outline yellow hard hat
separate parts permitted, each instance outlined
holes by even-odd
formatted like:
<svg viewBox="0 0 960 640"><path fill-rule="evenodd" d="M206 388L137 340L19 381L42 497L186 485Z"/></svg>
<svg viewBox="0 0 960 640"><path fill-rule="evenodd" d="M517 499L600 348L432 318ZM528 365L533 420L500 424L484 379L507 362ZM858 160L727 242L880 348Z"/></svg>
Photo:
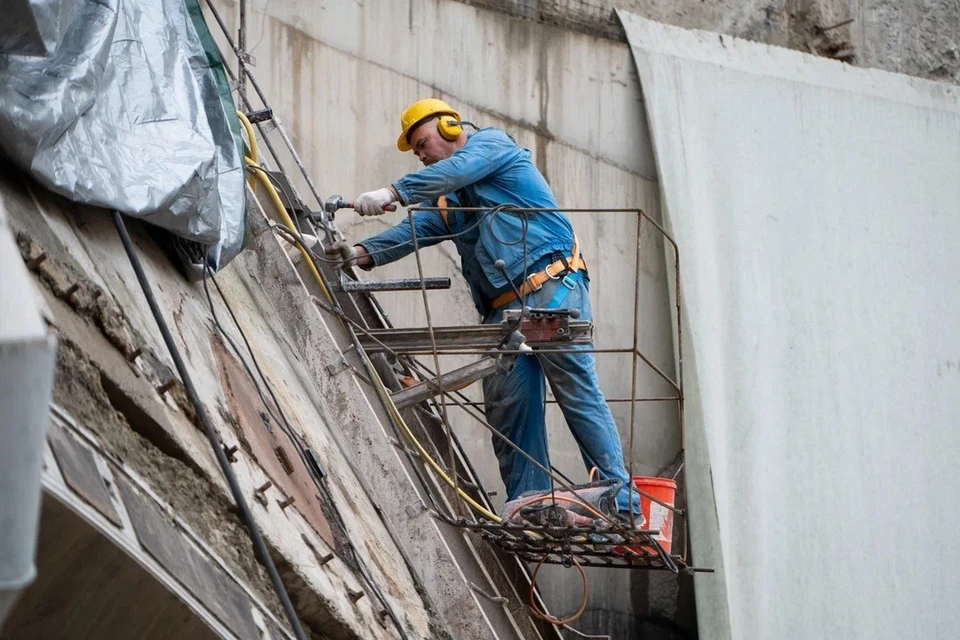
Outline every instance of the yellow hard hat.
<svg viewBox="0 0 960 640"><path fill-rule="evenodd" d="M401 113L401 125L402 131L397 141L398 150L405 152L412 149L408 139L409 132L427 118L440 115L449 115L459 121L460 114L444 101L432 98L416 101Z"/></svg>

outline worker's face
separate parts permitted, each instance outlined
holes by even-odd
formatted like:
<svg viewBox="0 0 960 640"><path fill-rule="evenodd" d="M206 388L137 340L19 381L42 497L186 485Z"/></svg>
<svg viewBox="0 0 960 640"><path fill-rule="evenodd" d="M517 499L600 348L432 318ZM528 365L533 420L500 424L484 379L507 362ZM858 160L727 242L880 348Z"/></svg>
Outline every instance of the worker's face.
<svg viewBox="0 0 960 640"><path fill-rule="evenodd" d="M435 118L421 124L411 132L410 141L413 152L424 166L429 166L443 159L450 157L457 149L457 142L444 139L440 134L437 125L437 119Z"/></svg>

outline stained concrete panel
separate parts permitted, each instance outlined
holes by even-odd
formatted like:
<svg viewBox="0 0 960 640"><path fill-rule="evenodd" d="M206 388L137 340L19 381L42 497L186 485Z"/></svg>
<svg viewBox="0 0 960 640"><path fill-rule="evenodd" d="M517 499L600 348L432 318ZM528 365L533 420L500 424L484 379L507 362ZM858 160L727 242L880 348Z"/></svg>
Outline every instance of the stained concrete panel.
<svg viewBox="0 0 960 640"><path fill-rule="evenodd" d="M954 87L882 72L859 70L836 62L703 32L684 31L621 13L640 74L670 229L686 252L681 271L684 297L688 478L696 561L722 570L696 579L699 630L702 638L947 638L956 635L953 612L958 588L960 506L948 498L958 492L955 463L960 447L960 334L956 330L960 313L960 96Z"/></svg>
<svg viewBox="0 0 960 640"><path fill-rule="evenodd" d="M219 620L241 639L258 639L260 634L253 620L250 601L239 587L189 545L173 524L144 498L124 479L117 477L116 482L137 534L147 552L189 590L196 597L217 616Z"/></svg>
<svg viewBox="0 0 960 640"><path fill-rule="evenodd" d="M122 527L120 518L113 504L110 493L97 467L93 453L58 426L52 426L47 436L61 472L67 485L104 516L116 525Z"/></svg>
<svg viewBox="0 0 960 640"><path fill-rule="evenodd" d="M38 580L26 590L10 618L4 625L0 637L10 639L52 640L66 638L77 640L99 640L107 638L210 640L220 637L146 569L59 500L48 494L44 496L38 548Z"/></svg>

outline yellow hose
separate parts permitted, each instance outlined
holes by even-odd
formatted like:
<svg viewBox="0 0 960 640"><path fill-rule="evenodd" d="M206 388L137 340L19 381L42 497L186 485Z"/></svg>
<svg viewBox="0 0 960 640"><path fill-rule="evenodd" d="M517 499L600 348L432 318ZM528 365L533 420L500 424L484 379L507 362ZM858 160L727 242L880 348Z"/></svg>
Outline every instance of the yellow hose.
<svg viewBox="0 0 960 640"><path fill-rule="evenodd" d="M396 406L378 373L374 371L374 379L381 393L388 401L388 408L391 414L400 425L410 440L416 447L421 455L445 482L456 489L461 497L473 508L483 516L497 523L502 522L501 518L478 503L461 489L457 485L423 447L408 426ZM292 233L296 234L294 223L287 212L274 186L263 168L258 165L252 157L247 157L246 162L266 189L269 196L286 226ZM311 273L319 285L328 301L333 303L333 298L307 250L302 246L298 244L299 249ZM237 114L241 117L241 122L247 121L241 114ZM248 120L244 126L250 127Z"/></svg>
<svg viewBox="0 0 960 640"><path fill-rule="evenodd" d="M381 391L389 401L388 407L392 415L403 428L409 438L413 443L422 457L429 462L434 469L451 487L455 488L461 497L466 502L480 514L497 523L501 523L502 519L478 503L461 489L456 484L445 472L436 461L432 458L412 432L408 426L394 403L390 394L377 373L375 379Z"/></svg>
<svg viewBox="0 0 960 640"><path fill-rule="evenodd" d="M267 190L268 194L287 228L293 233L297 234L295 225L286 210L277 192L264 169L252 161L251 157L246 159L249 167L254 170L256 175ZM332 303L332 297L306 248L297 244L306 264L323 291L326 298Z"/></svg>
<svg viewBox="0 0 960 640"><path fill-rule="evenodd" d="M237 116L247 135L250 154L245 159L248 164L259 165L259 157L256 139L252 125L247 117L241 111L237 111ZM252 191L256 194L256 179L251 175L249 182Z"/></svg>

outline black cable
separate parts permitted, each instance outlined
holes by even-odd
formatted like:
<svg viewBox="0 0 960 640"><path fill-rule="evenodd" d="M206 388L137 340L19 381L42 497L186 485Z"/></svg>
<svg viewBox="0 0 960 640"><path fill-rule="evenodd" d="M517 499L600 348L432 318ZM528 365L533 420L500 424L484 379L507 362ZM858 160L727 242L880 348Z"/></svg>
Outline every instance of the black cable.
<svg viewBox="0 0 960 640"><path fill-rule="evenodd" d="M317 489L323 493L337 518L340 528L346 533L345 522L322 475L318 477L313 471L313 467L307 459L304 444L295 431L278 400L272 386L262 370L246 335L214 276L211 274L209 278L217 289L224 304L245 345L256 370L281 416L278 424L300 456L302 462L307 469ZM346 541L351 554L365 581L395 624L402 638L408 638L399 620L370 574L352 541L347 537ZM203 284L213 320L219 331L228 341L243 365L248 375L255 386L262 402L269 412L269 406L264 396L258 380L242 356L238 347L219 322L207 284L207 270L205 270Z"/></svg>
<svg viewBox="0 0 960 640"><path fill-rule="evenodd" d="M249 365L241 355L240 350L231 336L225 330L221 324L215 310L207 282L208 278L213 280L212 274L210 273L209 266L205 264L202 280L204 292L208 303L213 321L219 332L227 341L233 350L251 379L255 382L257 382ZM274 412L259 386L255 385L256 389L261 401L269 415L277 424L282 426L281 421ZM214 283L222 297L223 295L214 279ZM254 358L254 363L257 367L259 372L259 366ZM241 335L246 340L241 329ZM274 396L274 404L276 400ZM277 408L279 411L279 404Z"/></svg>
<svg viewBox="0 0 960 640"><path fill-rule="evenodd" d="M206 436L212 448L250 535L258 558L265 567L286 615L298 640L308 640L288 594L281 580L258 527L255 522L223 447L201 401L184 362L160 310L135 249L127 231L122 214L114 209L113 216L115 225L138 281L183 383L188 397L196 412Z"/></svg>
<svg viewBox="0 0 960 640"><path fill-rule="evenodd" d="M501 205L487 211L482 215L478 217L478 220L465 229L455 233L437 236L429 236L428 240L440 242L455 239L471 231L480 225L487 217L501 213L515 213L510 209L511 205ZM380 254L392 250L396 248L405 246L413 243L413 236L411 238L382 249L372 251L368 251L367 255L371 256ZM329 264L339 264L343 261L338 259L331 260L321 257L308 250L317 261ZM277 228L283 229L285 227L279 226ZM519 212L518 215L526 213L524 212ZM450 210L455 211L458 209L451 209Z"/></svg>
<svg viewBox="0 0 960 640"><path fill-rule="evenodd" d="M522 226L521 238L519 240L508 242L500 238L493 229L493 218L497 215L505 211L507 207L519 209L516 205L509 204L500 205L491 211L492 215L490 222L490 230L491 234L496 241L505 246L514 246L523 243L525 244L528 231L528 214L525 210L516 212L521 216ZM524 260L525 268L526 264Z"/></svg>
<svg viewBox="0 0 960 640"><path fill-rule="evenodd" d="M314 303L351 325L345 327L350 337L371 377L378 374L369 358L361 351L359 340L351 326L356 326L360 331L367 332L366 328L349 317L340 307L335 297L331 307L317 298ZM302 239L302 235L282 225L278 225L272 228L283 232L286 236L290 240L306 253L308 258L312 263L327 290L331 290L330 285L323 276L318 264L314 260L315 256ZM430 491L430 484L425 477L420 465L416 464L411 453L407 450L406 454L411 464L411 468L433 504L433 508L437 511L437 501ZM396 421L390 416L389 422L392 427L398 442L402 442L404 438ZM378 398L386 405L389 399L381 396L379 390L377 390ZM423 508L428 508L426 504L422 504Z"/></svg>

